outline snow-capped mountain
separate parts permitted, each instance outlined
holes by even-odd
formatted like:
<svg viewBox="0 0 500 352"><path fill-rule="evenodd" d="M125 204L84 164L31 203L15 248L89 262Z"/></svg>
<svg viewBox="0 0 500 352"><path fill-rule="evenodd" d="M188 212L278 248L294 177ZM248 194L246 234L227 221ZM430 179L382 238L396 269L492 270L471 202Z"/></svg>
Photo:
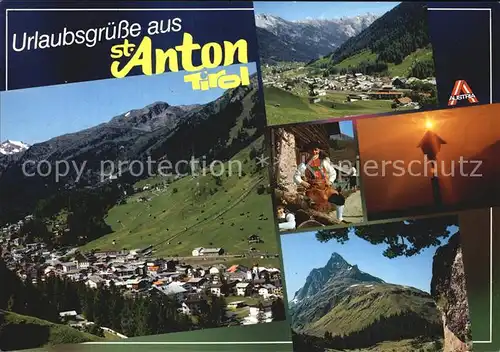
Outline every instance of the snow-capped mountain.
<svg viewBox="0 0 500 352"><path fill-rule="evenodd" d="M0 144L0 154L7 155L9 155L21 152L26 150L31 146L27 144L19 141L7 140Z"/></svg>
<svg viewBox="0 0 500 352"><path fill-rule="evenodd" d="M262 61L267 63L278 61L309 61L320 57L329 54L348 39L356 35L366 28L377 19L377 15L369 14L359 16L334 19L308 19L293 21L288 21L277 16L266 14L260 14L255 17Z"/></svg>

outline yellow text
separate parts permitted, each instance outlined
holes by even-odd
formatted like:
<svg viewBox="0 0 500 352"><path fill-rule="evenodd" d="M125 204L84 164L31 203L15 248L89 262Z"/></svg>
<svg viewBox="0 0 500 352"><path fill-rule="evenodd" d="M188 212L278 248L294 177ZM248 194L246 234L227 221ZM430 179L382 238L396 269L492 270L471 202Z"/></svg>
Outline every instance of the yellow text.
<svg viewBox="0 0 500 352"><path fill-rule="evenodd" d="M203 45L195 43L192 35L188 33L184 33L182 43L174 47L166 50L158 49L153 49L151 37L145 36L138 46L126 40L121 44L116 45L111 48L111 58L115 59L111 65L111 72L114 77L118 78L122 78L128 75L133 68L140 67L144 75L162 74L167 71L174 72L181 70L191 72L214 68L221 66L228 66L237 63L244 64L248 63L248 42L242 38L234 43L225 40L222 45L215 42L210 42ZM231 81L228 77L233 75L228 75L224 81L222 75L216 82L220 85L232 85ZM193 53L199 54L200 60L200 65L194 65ZM192 74L187 76L189 81L202 81L200 73L200 79L195 79ZM119 60L125 58L126 63Z"/></svg>
<svg viewBox="0 0 500 352"><path fill-rule="evenodd" d="M202 73L200 72L187 75L184 78L184 82L191 83L193 90L208 90L212 88L216 88L227 89L235 88L239 86L248 86L250 83L250 79L248 67L241 66L238 74L227 74L226 70L222 70L216 73L206 74L206 77L202 77Z"/></svg>

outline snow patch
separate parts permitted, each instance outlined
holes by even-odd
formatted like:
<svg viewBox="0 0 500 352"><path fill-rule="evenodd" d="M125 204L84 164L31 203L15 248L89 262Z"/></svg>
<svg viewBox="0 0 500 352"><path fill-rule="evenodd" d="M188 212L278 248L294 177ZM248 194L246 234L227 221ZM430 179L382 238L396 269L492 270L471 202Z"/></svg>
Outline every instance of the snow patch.
<svg viewBox="0 0 500 352"><path fill-rule="evenodd" d="M6 141L0 144L0 154L6 155L10 155L21 152L26 150L31 146L23 142L11 140L6 140Z"/></svg>

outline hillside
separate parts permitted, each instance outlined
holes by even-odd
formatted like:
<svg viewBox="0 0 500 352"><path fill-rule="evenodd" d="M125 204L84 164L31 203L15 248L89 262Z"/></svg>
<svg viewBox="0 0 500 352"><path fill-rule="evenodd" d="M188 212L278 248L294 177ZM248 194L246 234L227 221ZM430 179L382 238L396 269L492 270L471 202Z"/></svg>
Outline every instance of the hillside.
<svg viewBox="0 0 500 352"><path fill-rule="evenodd" d="M377 17L371 14L337 19L309 19L298 21L288 21L282 18L268 14L260 14L255 17L256 22L260 56L263 63L270 64L277 62L309 62L327 54L338 47L348 39L359 33L370 25Z"/></svg>
<svg viewBox="0 0 500 352"><path fill-rule="evenodd" d="M305 339L312 339L325 348L369 348L381 343L406 339L429 339L437 341L442 337L443 330L440 314L431 296L427 293L411 287L386 283L382 280L362 271L355 265L351 265L335 252L324 267L312 270L302 288L296 292L290 304L290 311L292 319L292 328Z"/></svg>
<svg viewBox="0 0 500 352"><path fill-rule="evenodd" d="M240 264L243 259L236 259L235 255L256 256L261 253L278 254L278 247L274 232L273 212L269 194L265 190L268 184L266 170L259 167L255 159L255 154L262 149L263 137L241 151L223 165L226 170L232 169L234 174L215 177L211 175L192 177L185 177L164 185L165 179L159 176L136 183L136 188L142 189L149 184L152 189L141 191L126 198L124 202L111 208L104 221L113 229L111 233L85 245L82 250L97 249L105 250L126 248L131 249L154 245L155 256L168 256L191 257L192 250L197 247L222 247L228 256L225 261L237 260ZM258 234L264 242L249 245L247 239L252 234ZM260 264L271 263L277 265L277 259L259 259ZM241 176L238 175L238 165L241 165Z"/></svg>
<svg viewBox="0 0 500 352"><path fill-rule="evenodd" d="M0 158L0 199L15 199L10 204L0 203L0 224L16 221L22 217L33 212L39 202L64 193L68 194L76 190L93 189L106 186L106 182L102 182L103 173L108 174L109 169L101 170L103 160L107 161L106 166L115 162L115 173L119 173L117 166L118 162L141 161L146 164L148 157L154 162L166 157L174 165L180 160L190 160L192 156L198 158L205 157L208 163L214 160L227 160L256 140L259 131L263 130L265 119L257 92L257 78L254 74L251 86L230 89L214 101L201 106L196 105L176 107L164 102L156 102L144 108L126 112L104 123L85 130L57 137L45 142L35 144L25 151ZM70 168L69 173L57 180L52 173L49 178L37 175L30 177L23 172L22 163L31 160L38 161L46 159L54 169L56 161L65 160L79 167L85 166L86 171L79 179L75 167ZM119 181L124 185L149 177L148 172L139 173L124 169ZM26 173L32 173L37 165L33 165Z"/></svg>
<svg viewBox="0 0 500 352"><path fill-rule="evenodd" d="M266 114L269 124L277 124L294 123L338 117L380 113L391 111L391 101L387 100L371 100L359 101L354 104L346 102L348 93L341 91L329 91L327 95L317 104L310 104L307 96L295 94L276 87L264 87L264 91L266 106Z"/></svg>
<svg viewBox="0 0 500 352"><path fill-rule="evenodd" d="M406 76L413 75L412 69L419 70L413 67L418 63L433 72L432 52L430 45L427 29L427 12L425 3L403 2L376 20L367 28L345 42L337 49L325 57L310 64L311 67L334 67L338 69L345 69L350 68L360 72L364 69L379 71L387 70L392 71L392 76Z"/></svg>
<svg viewBox="0 0 500 352"><path fill-rule="evenodd" d="M157 102L143 108L126 112L100 125L79 132L57 137L45 142L34 145L26 151L0 158L0 196L4 199L14 199L13 203L0 203L0 224L16 221L22 217L33 212L37 218L47 223L51 232L64 228L64 233L57 237L57 242L66 245L83 244L115 231L103 220L110 209L125 201L124 194L133 195L132 187L136 182L153 177L160 172L173 175L166 177L170 183L176 175L190 174L190 166L185 162L195 158L209 165L213 160L226 162L241 152L249 165L245 166L248 176L243 175L237 183L238 176L232 176L225 190L220 186L222 192L234 187L227 195L235 198L243 195L245 186L256 186L250 165L255 166L256 150L249 164L250 145L258 146L265 122L261 102L258 98L256 76L252 76L252 85L226 91L221 97L208 104L176 107L164 102ZM48 177L36 176L30 177L23 175L22 164L28 160L48 160L52 168L61 158L87 170L79 179L74 167L66 176L56 180L54 176ZM190 196L184 191L189 191L197 183L186 178L179 180L177 204ZM196 223L184 213L176 213L163 220L183 226ZM140 235L135 237L157 236L158 229L153 226L148 230L134 229ZM213 212L206 210L212 216L230 205L224 198L225 204L211 205ZM192 208L191 213L200 210L208 195L204 193ZM132 161L143 163L142 173L127 167ZM170 163L170 169L161 171L158 166L163 159ZM121 161L126 167L121 170L117 166ZM258 215L266 209L258 205ZM245 213L250 212L254 206L250 204ZM142 238L141 242L150 243L150 239ZM115 175L114 180L108 177L111 173ZM266 217L271 218L272 213L267 213ZM168 227L162 222L160 228ZM105 167L100 163L106 159ZM150 168L148 159L153 162ZM215 192L215 188L206 192ZM141 214L149 220L147 214Z"/></svg>
<svg viewBox="0 0 500 352"><path fill-rule="evenodd" d="M45 320L5 311L0 311L1 326L0 333L0 349L5 350L10 350L31 349L54 345L82 343L84 342L99 341L99 337L79 331L66 325L56 324Z"/></svg>

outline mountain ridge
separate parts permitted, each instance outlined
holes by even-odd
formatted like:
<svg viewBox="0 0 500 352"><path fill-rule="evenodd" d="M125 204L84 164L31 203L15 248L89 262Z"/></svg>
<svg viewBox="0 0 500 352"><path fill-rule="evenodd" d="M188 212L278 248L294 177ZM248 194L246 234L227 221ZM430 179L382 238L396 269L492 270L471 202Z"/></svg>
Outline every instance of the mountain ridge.
<svg viewBox="0 0 500 352"><path fill-rule="evenodd" d="M261 61L265 63L272 63L281 61L304 62L308 62L314 60L327 54L337 47L349 38L355 35L371 24L378 16L371 14L333 19L309 19L290 21L284 19L278 16L267 14L259 14L255 16Z"/></svg>
<svg viewBox="0 0 500 352"><path fill-rule="evenodd" d="M389 283L377 277L361 271L357 265L351 265L340 255L334 252L324 267L312 269L304 284L296 293L290 304L290 312L292 319L292 329L299 334L321 338L326 334L331 334L336 339L345 339L356 346L356 336L369 336L369 330L379 327L403 324L404 328L400 327L394 328L409 338L429 334L433 336L442 330L440 316L435 303L429 293L412 287ZM413 333L406 328L407 321L414 321L418 328ZM360 341L361 345L367 341Z"/></svg>
<svg viewBox="0 0 500 352"><path fill-rule="evenodd" d="M384 281L361 271L357 265L350 265L339 253L333 252L327 263L322 268L313 268L307 277L303 287L297 290L292 301L296 302L315 295L322 290L329 281L336 279L349 279L370 282L384 282Z"/></svg>
<svg viewBox="0 0 500 352"><path fill-rule="evenodd" d="M371 24L356 35L351 37L344 42L337 48L322 58L308 63L312 66L323 65L327 63L330 65L338 65L343 61L357 55L364 54L364 60L359 58L356 61L365 61L365 64L369 63L383 62L398 65L409 55L416 52L417 50L427 48L430 44L427 26L427 15L426 4L410 2L403 2L376 19Z"/></svg>
<svg viewBox="0 0 500 352"><path fill-rule="evenodd" d="M27 150L17 154L0 157L0 198L17 200L11 204L0 204L0 224L18 220L33 211L38 201L68 188L97 187L101 182L101 161L135 160L144 161L149 157L153 160L166 157L173 163L179 160L189 160L194 152L198 156L205 155L208 161L214 158L226 160L256 139L264 127L265 122L257 92L257 76L253 74L250 86L243 86L228 90L218 98L208 104L173 107L165 102L156 102L139 109L132 110L112 118L107 122L79 131L58 136L32 146ZM76 182L77 172L72 168L63 180L56 181L53 177L44 177L37 175L28 178L22 168L23 163L30 160L35 161L47 160L53 167L58 160L66 160L82 166L85 161L86 173ZM32 165L25 172L32 173L37 165ZM129 172L124 179L132 177Z"/></svg>

